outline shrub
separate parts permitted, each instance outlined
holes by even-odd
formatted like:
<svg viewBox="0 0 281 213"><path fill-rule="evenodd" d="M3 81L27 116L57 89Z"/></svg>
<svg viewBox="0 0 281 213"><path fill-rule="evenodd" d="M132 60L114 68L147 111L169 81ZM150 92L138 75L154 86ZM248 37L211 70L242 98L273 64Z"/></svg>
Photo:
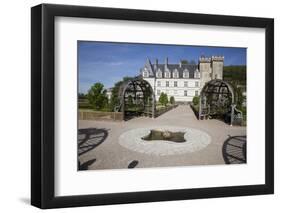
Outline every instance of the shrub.
<svg viewBox="0 0 281 213"><path fill-rule="evenodd" d="M170 104L175 104L175 99L172 95L170 98Z"/></svg>
<svg viewBox="0 0 281 213"><path fill-rule="evenodd" d="M193 101L192 99L193 105L195 105L195 106L199 104L199 100L200 100L199 96L197 96L193 97Z"/></svg>

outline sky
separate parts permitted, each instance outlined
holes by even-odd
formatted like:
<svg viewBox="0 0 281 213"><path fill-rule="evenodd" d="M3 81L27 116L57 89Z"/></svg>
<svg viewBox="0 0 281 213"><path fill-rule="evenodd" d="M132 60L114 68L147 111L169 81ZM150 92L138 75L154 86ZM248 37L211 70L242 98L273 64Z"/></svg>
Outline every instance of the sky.
<svg viewBox="0 0 281 213"><path fill-rule="evenodd" d="M86 41L78 41L78 64L79 86L79 93L87 93L92 84L99 82L104 84L105 88L113 87L116 82L120 80L125 76L135 76L139 74L141 69L145 64L148 57L154 64L156 58L158 62L163 64L167 56L170 64L175 64L180 62L180 60L186 60L190 61L193 60L197 63L200 56L203 55L209 57L213 55L224 56L224 65L246 65L246 48L220 47L195 46L179 45L147 44L125 43L102 42Z"/></svg>

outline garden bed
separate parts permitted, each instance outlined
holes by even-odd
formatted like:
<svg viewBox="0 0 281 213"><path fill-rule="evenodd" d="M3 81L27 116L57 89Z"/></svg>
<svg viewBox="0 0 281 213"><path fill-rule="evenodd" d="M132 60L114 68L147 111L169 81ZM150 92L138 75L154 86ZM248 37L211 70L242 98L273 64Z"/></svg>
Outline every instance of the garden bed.
<svg viewBox="0 0 281 213"><path fill-rule="evenodd" d="M190 106L194 113L197 119L199 119L199 105L196 105L190 104Z"/></svg>
<svg viewBox="0 0 281 213"><path fill-rule="evenodd" d="M172 109L176 108L178 106L176 103L175 105L171 105L164 107L166 106L160 107L156 107L155 116L156 117L157 117L171 110Z"/></svg>
<svg viewBox="0 0 281 213"><path fill-rule="evenodd" d="M123 119L123 113L121 112L112 112L96 111L83 109L79 109L79 120L107 120L122 121Z"/></svg>

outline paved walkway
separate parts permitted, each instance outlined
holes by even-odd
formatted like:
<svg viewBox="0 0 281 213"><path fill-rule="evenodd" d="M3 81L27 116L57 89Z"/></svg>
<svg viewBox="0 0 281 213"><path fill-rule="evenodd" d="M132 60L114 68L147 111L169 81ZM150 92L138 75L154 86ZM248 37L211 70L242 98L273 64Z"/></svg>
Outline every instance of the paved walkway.
<svg viewBox="0 0 281 213"><path fill-rule="evenodd" d="M179 166L198 165L204 165L225 164L222 148L225 141L231 136L239 136L246 135L246 127L230 126L218 120L208 120L198 121L190 107L186 105L182 105L154 119L145 117L134 118L128 121L117 122L111 121L90 121L80 120L79 123L78 149L80 164L80 169L112 169L131 168ZM118 139L121 134L131 129L149 127L154 127L157 126L174 126L198 129L205 132L211 136L211 143L205 148L196 152L177 155L161 156L155 156L137 152L127 149L118 143Z"/></svg>

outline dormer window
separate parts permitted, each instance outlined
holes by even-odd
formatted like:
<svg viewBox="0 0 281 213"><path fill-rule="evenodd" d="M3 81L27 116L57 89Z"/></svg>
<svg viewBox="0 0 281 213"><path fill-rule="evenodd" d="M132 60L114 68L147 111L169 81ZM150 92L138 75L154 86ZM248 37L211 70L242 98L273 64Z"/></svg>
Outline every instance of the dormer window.
<svg viewBox="0 0 281 213"><path fill-rule="evenodd" d="M177 69L175 69L173 73L173 78L179 78L179 73Z"/></svg>
<svg viewBox="0 0 281 213"><path fill-rule="evenodd" d="M169 71L165 71L165 78L170 78L170 72Z"/></svg>
<svg viewBox="0 0 281 213"><path fill-rule="evenodd" d="M189 78L189 72L186 68L183 72L183 78Z"/></svg>
<svg viewBox="0 0 281 213"><path fill-rule="evenodd" d="M146 78L150 75L149 74L146 68L144 68L143 73L143 77Z"/></svg>
<svg viewBox="0 0 281 213"><path fill-rule="evenodd" d="M158 69L156 74L157 78L162 78L162 71L159 69Z"/></svg>

